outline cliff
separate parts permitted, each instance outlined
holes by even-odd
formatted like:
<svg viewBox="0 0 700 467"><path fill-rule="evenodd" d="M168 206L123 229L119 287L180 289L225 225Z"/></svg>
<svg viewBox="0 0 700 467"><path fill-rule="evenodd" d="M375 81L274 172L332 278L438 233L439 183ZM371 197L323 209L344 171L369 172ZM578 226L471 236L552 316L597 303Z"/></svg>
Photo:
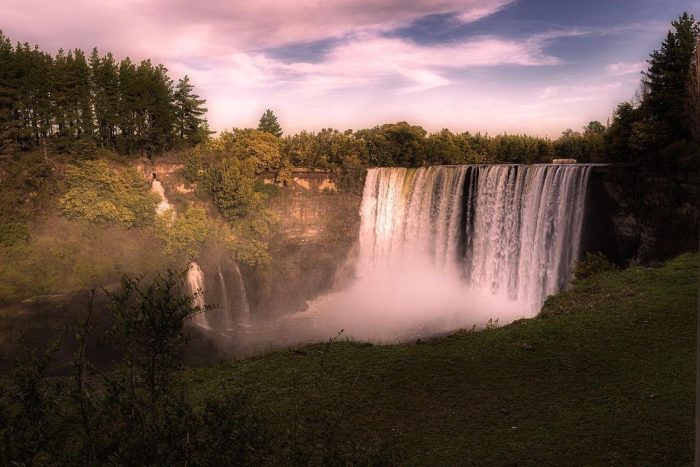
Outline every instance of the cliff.
<svg viewBox="0 0 700 467"><path fill-rule="evenodd" d="M300 169L295 169L288 184L280 188L278 195L270 199L269 206L278 219L270 244L271 262L263 268L257 269L244 268L244 275L249 286L251 307L255 312L274 315L304 309L307 301L335 287L353 273L346 266L350 257L354 254L359 228L359 208L361 197L354 193L342 191L337 188L329 172Z"/></svg>
<svg viewBox="0 0 700 467"><path fill-rule="evenodd" d="M649 264L670 258L684 252L697 250L700 219L700 177L691 172L681 175L659 176L650 174L633 165L607 165L594 168L589 182L587 212L584 222L585 228L583 250L600 250L620 265Z"/></svg>

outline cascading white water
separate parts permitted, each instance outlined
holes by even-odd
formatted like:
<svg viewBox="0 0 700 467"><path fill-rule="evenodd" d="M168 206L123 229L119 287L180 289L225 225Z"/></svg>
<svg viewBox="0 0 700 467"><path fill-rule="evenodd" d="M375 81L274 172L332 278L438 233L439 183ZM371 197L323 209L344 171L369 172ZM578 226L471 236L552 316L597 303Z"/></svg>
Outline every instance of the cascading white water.
<svg viewBox="0 0 700 467"><path fill-rule="evenodd" d="M218 282L218 287L209 285L206 295L215 298L212 302L217 309L204 313L200 313L192 319L193 324L205 329L222 331L233 329L237 323L247 327L250 322L250 310L244 283L240 270L237 263L233 271L237 290L236 294L241 300L239 312L232 306L227 288L225 275L220 263L217 267L217 279L214 283ZM205 304L205 274L196 262L192 262L188 270L186 280L190 293L196 295L193 301L193 306L202 308ZM175 211L165 195L164 189L160 181L154 178L150 190L160 196L161 200L155 209L158 216L170 213L171 221L175 220ZM236 323L236 315L240 315Z"/></svg>
<svg viewBox="0 0 700 467"><path fill-rule="evenodd" d="M240 269L237 263L236 263L234 268L240 295L241 303L241 311L239 321L239 325L246 327L250 326L250 308L245 285Z"/></svg>
<svg viewBox="0 0 700 467"><path fill-rule="evenodd" d="M469 196L473 198L472 209L467 213L465 234L470 239L469 248L465 253L465 269L468 273L467 280L472 286L485 288L498 293L505 293L509 298L523 300L531 310L540 308L546 297L563 289L569 282L572 269L579 253L584 207L590 166L556 165L538 165L534 166L488 166L472 169L475 174L469 185Z"/></svg>
<svg viewBox="0 0 700 467"><path fill-rule="evenodd" d="M203 308L205 306L205 302L203 293L204 287L204 275L200 267L196 262L192 262L187 273L187 283L191 293L195 295L192 305L195 307ZM207 313L199 313L192 318L193 323L201 327L209 329L210 328Z"/></svg>
<svg viewBox="0 0 700 467"><path fill-rule="evenodd" d="M168 211L172 209L172 206L167 199L165 195L164 189L160 181L153 179L151 186L151 191L157 194L161 199L156 208L156 213L161 215Z"/></svg>
<svg viewBox="0 0 700 467"><path fill-rule="evenodd" d="M193 306L203 307L207 303L214 308L207 312L197 315L192 322L202 328L220 332L233 330L238 326L248 327L250 323L250 310L245 287L239 267L236 263L224 269L220 263L216 266L216 274L206 274L196 262L192 262L187 274L187 283L191 294L196 294L201 291L194 299Z"/></svg>
<svg viewBox="0 0 700 467"><path fill-rule="evenodd" d="M394 168L369 169L367 176L361 208L360 255L357 274L361 277L388 268L399 268L407 262L421 261L449 276L458 275L469 288L504 297L521 303L530 314L540 308L546 296L564 288L570 279L571 269L578 256L585 198L590 166L582 165L486 165L480 166L440 166L416 169Z"/></svg>

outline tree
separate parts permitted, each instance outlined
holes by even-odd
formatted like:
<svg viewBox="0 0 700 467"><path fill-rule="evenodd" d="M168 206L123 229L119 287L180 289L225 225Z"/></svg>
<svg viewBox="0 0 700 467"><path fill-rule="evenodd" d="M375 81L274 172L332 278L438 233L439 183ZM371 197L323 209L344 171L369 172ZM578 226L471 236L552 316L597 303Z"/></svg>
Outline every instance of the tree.
<svg viewBox="0 0 700 467"><path fill-rule="evenodd" d="M17 149L18 143L17 136L21 126L21 122L17 117L15 106L18 98L17 76L14 49L9 39L3 35L0 30L0 153L13 151Z"/></svg>
<svg viewBox="0 0 700 467"><path fill-rule="evenodd" d="M267 109L262 115L257 129L271 134L277 137L281 137L283 133L282 129L279 124L277 118L271 110Z"/></svg>
<svg viewBox="0 0 700 467"><path fill-rule="evenodd" d="M127 58L117 63L110 53L102 58L95 48L88 58L82 50L59 50L54 57L26 43L14 45L0 32L0 152L12 152L45 146L48 139L58 151L82 158L96 152L98 145L125 153L142 152L159 152L181 145L196 145L208 136L206 122L202 117L206 110L186 77L178 83L177 94L166 69L161 65L153 65L148 59L137 65Z"/></svg>
<svg viewBox="0 0 700 467"><path fill-rule="evenodd" d="M685 12L677 20L672 22L673 29L669 31L659 50L655 50L650 56L648 71L644 73L644 83L648 88L648 93L645 97L642 105L648 113L652 131L655 135L655 141L656 150L674 141L689 140L691 136L690 121L688 113L689 90L687 84L689 71L700 27L692 15Z"/></svg>
<svg viewBox="0 0 700 467"><path fill-rule="evenodd" d="M270 133L255 129L236 129L222 132L215 145L224 156L233 156L240 160L246 160L250 159L254 165L256 173L271 172L276 172L279 168L281 159L280 152L281 140Z"/></svg>
<svg viewBox="0 0 700 467"><path fill-rule="evenodd" d="M235 220L248 214L253 208L258 200L258 195L255 191L255 163L253 159L240 160L234 157L226 157L220 163L209 168L206 175L205 184L206 190L223 216L229 220Z"/></svg>
<svg viewBox="0 0 700 467"><path fill-rule="evenodd" d="M626 162L631 160L634 154L630 148L630 144L635 123L639 121L639 109L633 107L631 103L627 102L623 102L618 105L613 114L613 119L608 128L604 136L605 150L608 158L613 161L620 162Z"/></svg>
<svg viewBox="0 0 700 467"><path fill-rule="evenodd" d="M603 135L606 129L605 126L598 121L590 121L587 125L583 127L584 132L583 134L587 136L590 135Z"/></svg>
<svg viewBox="0 0 700 467"><path fill-rule="evenodd" d="M176 130L180 139L184 142L195 144L201 143L208 135L203 132L202 129L206 123L206 119L202 116L206 115L207 109L204 105L206 101L193 92L195 88L190 84L189 77L185 76L179 80L175 88L174 97L174 101L176 125Z"/></svg>
<svg viewBox="0 0 700 467"><path fill-rule="evenodd" d="M695 51L690 69L688 84L688 91L689 95L688 106L688 112L690 120L691 133L696 141L700 141L700 35L696 42Z"/></svg>

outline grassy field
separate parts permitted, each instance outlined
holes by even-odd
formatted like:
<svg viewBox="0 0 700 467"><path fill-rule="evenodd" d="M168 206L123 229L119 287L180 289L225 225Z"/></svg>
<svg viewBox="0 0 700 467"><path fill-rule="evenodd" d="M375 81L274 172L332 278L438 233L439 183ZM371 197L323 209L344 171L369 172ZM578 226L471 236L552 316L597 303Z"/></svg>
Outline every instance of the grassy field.
<svg viewBox="0 0 700 467"><path fill-rule="evenodd" d="M202 395L225 386L244 389L253 404L273 419L273 440L281 449L296 441L320 452L356 452L358 460L420 465L460 465L479 464L518 465L580 465L603 464L630 465L680 465L692 462L694 422L695 333L698 285L698 255L686 254L658 268L638 268L601 274L577 283L573 289L550 299L540 317L481 332L460 331L448 337L411 344L381 346L338 341L328 345L315 345L189 371L187 376L194 394Z"/></svg>

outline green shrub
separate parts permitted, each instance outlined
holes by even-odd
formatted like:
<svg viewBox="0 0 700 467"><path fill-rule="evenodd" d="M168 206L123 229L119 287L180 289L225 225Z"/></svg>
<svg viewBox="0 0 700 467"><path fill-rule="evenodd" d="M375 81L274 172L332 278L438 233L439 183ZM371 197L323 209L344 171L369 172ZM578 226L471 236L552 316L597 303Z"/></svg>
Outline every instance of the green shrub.
<svg viewBox="0 0 700 467"><path fill-rule="evenodd" d="M258 206L263 196L255 191L255 163L253 159L241 160L229 157L222 160L220 164L216 164L207 170L204 189L211 197L214 203L224 217L228 220L234 220L250 213Z"/></svg>
<svg viewBox="0 0 700 467"><path fill-rule="evenodd" d="M181 173L184 179L191 183L199 182L203 172L203 162L201 153L198 147L192 150L187 152L184 157L184 164Z"/></svg>
<svg viewBox="0 0 700 467"><path fill-rule="evenodd" d="M23 224L15 222L7 222L5 223L0 223L0 246L9 247L17 245L25 244L29 241L30 235L28 227Z"/></svg>
<svg viewBox="0 0 700 467"><path fill-rule="evenodd" d="M574 277L579 280L584 279L605 271L617 270L617 266L611 263L603 253L599 252L587 252L584 259L577 262L574 268Z"/></svg>
<svg viewBox="0 0 700 467"><path fill-rule="evenodd" d="M272 198L281 195L281 188L277 184L271 183L265 183L264 180L258 178L255 180L255 184L254 186L256 191L263 194L269 198Z"/></svg>
<svg viewBox="0 0 700 467"><path fill-rule="evenodd" d="M65 175L68 189L58 202L63 215L72 220L101 224L114 223L129 227L151 225L155 217L155 208L158 202L158 197L149 191L148 186L133 168L121 169L112 168L104 160L82 161L81 163L68 167Z"/></svg>
<svg viewBox="0 0 700 467"><path fill-rule="evenodd" d="M200 207L189 207L185 212L177 216L172 222L165 216L159 216L154 227L155 234L166 243L166 253L181 253L187 258L195 257L198 254L202 244L210 234L211 228L205 209Z"/></svg>
<svg viewBox="0 0 700 467"><path fill-rule="evenodd" d="M119 290L108 295L113 326L110 336L123 352L117 368L107 372L99 371L92 360L88 343L95 339L105 339L103 334L92 335L97 312L91 304L84 321L76 330L78 349L74 357L73 372L69 377L53 378L47 374L48 358L31 351L6 378L0 379L0 465L259 465L267 456L265 451L269 446L265 419L253 411L243 395L223 389L220 394L206 394L203 407L196 405L186 391L181 371L180 357L186 338L184 323L195 314L207 311L192 306L194 296L186 293L185 270L156 276L152 279L123 277Z"/></svg>

